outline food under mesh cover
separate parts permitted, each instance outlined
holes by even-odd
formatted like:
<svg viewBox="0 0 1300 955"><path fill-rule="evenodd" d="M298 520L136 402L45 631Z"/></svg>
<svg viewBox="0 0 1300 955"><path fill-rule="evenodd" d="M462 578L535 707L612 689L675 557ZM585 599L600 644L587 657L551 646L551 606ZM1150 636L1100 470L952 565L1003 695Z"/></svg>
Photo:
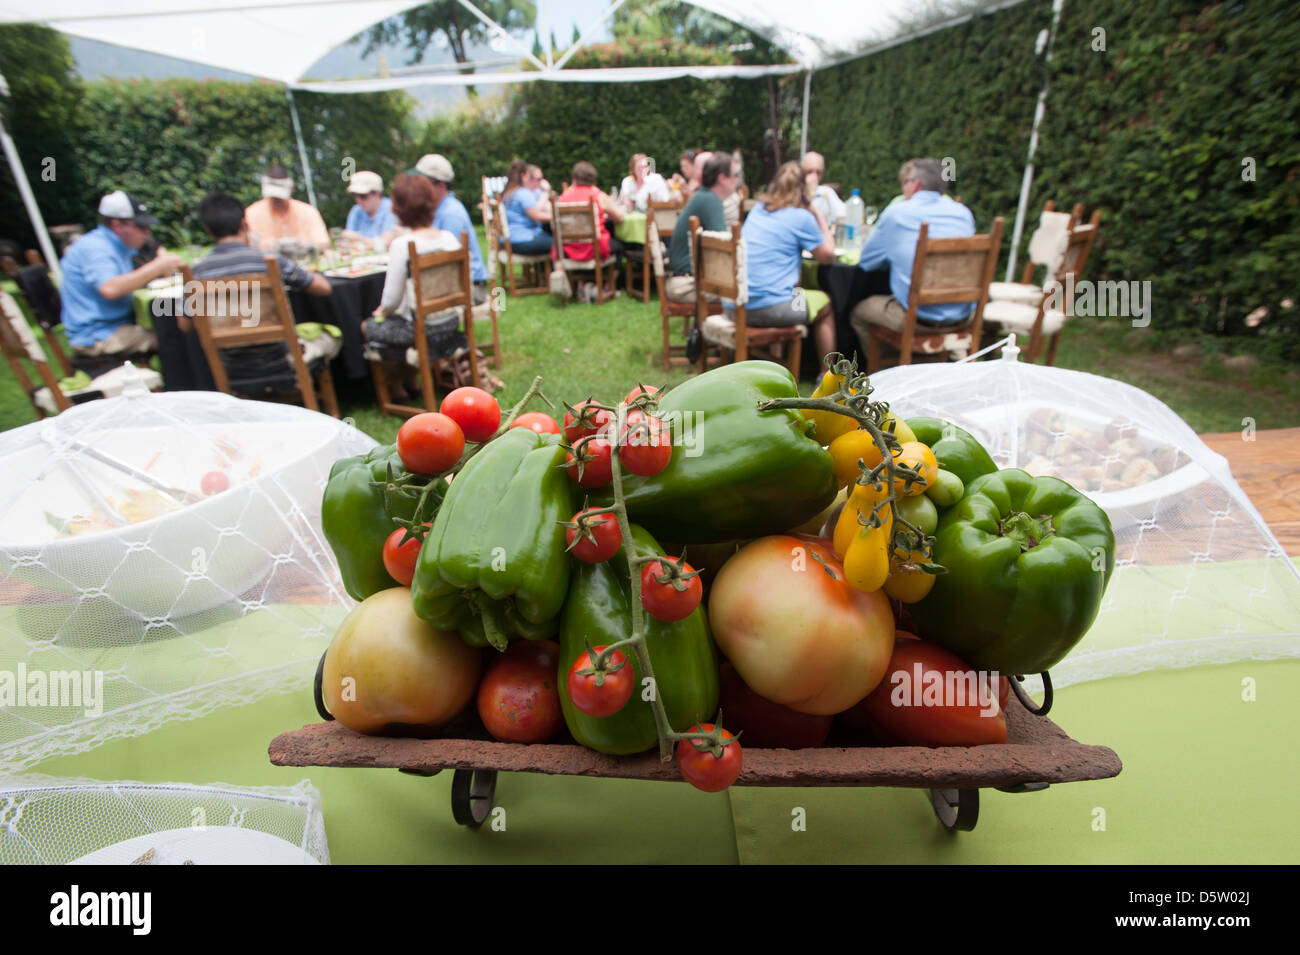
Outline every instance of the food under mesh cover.
<svg viewBox="0 0 1300 955"><path fill-rule="evenodd" d="M886 401L904 417L929 416L948 419L980 439L1000 466L1060 477L1089 494L1109 514L1116 537L1116 564L1098 618L1080 644L1051 672L1054 684L1063 685L1153 669L1300 656L1300 574L1232 476L1225 458L1209 449L1182 419L1156 398L1130 385L1091 374L1018 362L1012 352L1005 358L979 362L901 366L874 375L875 399Z"/></svg>
<svg viewBox="0 0 1300 955"><path fill-rule="evenodd" d="M0 769L24 768L55 755L86 750L100 743L302 686L350 603L320 528L320 498L333 461L371 448L375 442L346 423L294 406L247 401L209 392L153 394L129 386L122 396L75 407L57 417L0 434Z"/></svg>

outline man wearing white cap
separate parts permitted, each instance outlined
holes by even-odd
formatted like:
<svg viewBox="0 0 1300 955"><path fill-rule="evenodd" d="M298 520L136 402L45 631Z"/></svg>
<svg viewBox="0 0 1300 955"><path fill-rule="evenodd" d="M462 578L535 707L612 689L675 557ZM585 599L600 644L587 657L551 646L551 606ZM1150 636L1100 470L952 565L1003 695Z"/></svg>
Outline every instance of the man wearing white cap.
<svg viewBox="0 0 1300 955"><path fill-rule="evenodd" d="M396 233L398 223L391 209L391 201L383 195L383 182L379 175L370 171L358 171L352 176L347 191L355 196L355 204L349 212L342 235L343 239L370 245L378 241L378 248L386 248Z"/></svg>
<svg viewBox="0 0 1300 955"><path fill-rule="evenodd" d="M446 231L458 238L462 231L468 235L471 263L471 276L474 288L472 294L474 304L479 305L487 300L487 272L470 217L465 207L450 189L450 184L454 178L454 171L449 161L440 154L425 154L414 168L431 181L438 200L432 228Z"/></svg>
<svg viewBox="0 0 1300 955"><path fill-rule="evenodd" d="M61 260L63 276L61 287L62 321L74 354L90 357L148 352L157 349L154 335L135 324L131 294L154 280L178 272L184 263L180 256L159 249L152 260L135 269L132 259L149 238L157 221L138 199L120 190L104 195L98 207L99 227L70 245Z"/></svg>
<svg viewBox="0 0 1300 955"><path fill-rule="evenodd" d="M269 166L261 181L263 198L247 207L245 215L254 244L265 250L278 250L283 240L294 240L301 244L322 250L331 246L328 230L318 211L308 204L292 198L294 181L282 164L275 163Z"/></svg>

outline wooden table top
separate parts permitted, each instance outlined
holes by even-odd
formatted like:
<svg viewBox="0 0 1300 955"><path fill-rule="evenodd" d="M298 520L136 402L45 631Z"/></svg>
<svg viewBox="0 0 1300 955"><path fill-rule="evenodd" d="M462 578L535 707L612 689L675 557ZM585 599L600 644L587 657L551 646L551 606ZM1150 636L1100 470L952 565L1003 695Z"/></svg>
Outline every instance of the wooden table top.
<svg viewBox="0 0 1300 955"><path fill-rule="evenodd" d="M1201 438L1208 447L1227 458L1234 478L1254 503L1288 555L1300 555L1300 428L1255 431L1251 436L1239 431L1218 434L1201 434Z"/></svg>

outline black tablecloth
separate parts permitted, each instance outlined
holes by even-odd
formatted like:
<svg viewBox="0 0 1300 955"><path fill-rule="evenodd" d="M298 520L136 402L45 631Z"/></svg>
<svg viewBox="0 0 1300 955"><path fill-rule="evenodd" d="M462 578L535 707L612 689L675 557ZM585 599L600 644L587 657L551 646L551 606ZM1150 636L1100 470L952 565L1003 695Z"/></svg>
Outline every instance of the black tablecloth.
<svg viewBox="0 0 1300 955"><path fill-rule="evenodd" d="M378 272L356 278L328 277L333 293L327 297L319 297L296 291L290 293L289 298L296 322L317 322L334 325L342 331L342 350L333 363L335 371L350 379L368 378L369 370L363 354L362 322L377 308L381 300L386 273Z"/></svg>
<svg viewBox="0 0 1300 955"><path fill-rule="evenodd" d="M289 291L288 298L296 323L315 322L335 325L342 332L342 349L332 363L334 374L349 379L367 378L369 371L363 353L362 322L380 303L386 273L379 272L356 278L328 278L332 289L330 297L314 296L298 291ZM197 390L216 390L198 335L181 332L173 316L155 313L154 320L164 385L168 391Z"/></svg>
<svg viewBox="0 0 1300 955"><path fill-rule="evenodd" d="M829 295L834 313L837 350L848 357L857 356L859 369L866 369L865 355L860 354L858 342L850 320L852 308L868 296L891 293L888 269L865 271L854 265L835 263L818 266L817 281L820 289ZM804 348L801 366L801 378L819 380L823 370L818 366L816 352L810 339Z"/></svg>

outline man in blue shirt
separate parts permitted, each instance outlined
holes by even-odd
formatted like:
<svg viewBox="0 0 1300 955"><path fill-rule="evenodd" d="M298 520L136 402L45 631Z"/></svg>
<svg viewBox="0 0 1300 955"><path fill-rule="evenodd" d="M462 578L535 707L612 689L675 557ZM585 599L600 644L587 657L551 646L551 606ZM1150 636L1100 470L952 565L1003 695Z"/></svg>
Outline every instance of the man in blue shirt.
<svg viewBox="0 0 1300 955"><path fill-rule="evenodd" d="M921 224L928 223L929 238L969 237L975 234L974 218L968 208L943 195L946 188L942 165L935 158L915 159L903 166L900 176L903 200L886 207L861 251L859 267L868 271L888 267L891 295L870 296L853 308L851 321L865 355L870 325L875 324L900 333L905 323L915 250ZM974 302L918 306L916 327L929 331L954 328L964 323L973 312Z"/></svg>
<svg viewBox="0 0 1300 955"><path fill-rule="evenodd" d="M158 223L139 200L119 189L103 197L98 207L99 227L70 245L61 260L63 279L60 289L62 304L61 318L72 350L77 356L92 357L148 352L157 349L154 335L135 324L131 295L152 281L178 272L184 263L180 256L158 249L154 259L135 269L132 259L151 236L151 228Z"/></svg>
<svg viewBox="0 0 1300 955"><path fill-rule="evenodd" d="M487 302L487 272L471 219L465 207L449 187L454 178L454 172L449 160L438 154L429 154L422 157L415 169L431 181L438 201L433 222L433 228L446 231L459 238L462 231L467 234L471 263L472 295L475 306Z"/></svg>
<svg viewBox="0 0 1300 955"><path fill-rule="evenodd" d="M363 240L365 244L374 245L378 248L386 248L396 233L398 224L395 215L391 212L391 201L383 195L382 179L378 174L368 171L359 171L353 175L347 191L355 196L355 204L349 212L342 235L343 239L355 241ZM374 240L380 240L377 246Z"/></svg>

